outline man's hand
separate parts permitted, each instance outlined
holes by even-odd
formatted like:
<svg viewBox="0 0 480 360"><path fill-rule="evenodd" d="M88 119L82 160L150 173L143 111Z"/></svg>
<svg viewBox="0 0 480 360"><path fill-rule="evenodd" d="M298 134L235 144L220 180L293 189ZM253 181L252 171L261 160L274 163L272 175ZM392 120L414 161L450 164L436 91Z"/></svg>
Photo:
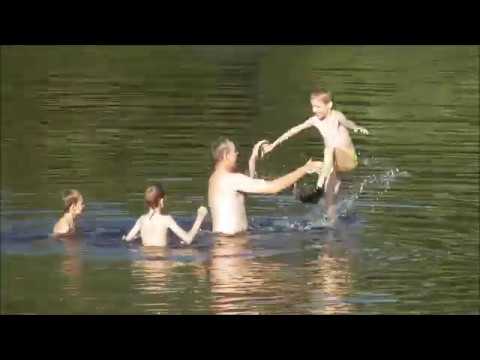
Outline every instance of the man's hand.
<svg viewBox="0 0 480 360"><path fill-rule="evenodd" d="M319 161L312 161L312 159L309 159L305 165L303 167L305 171L309 174L316 173L320 172L323 164L323 162Z"/></svg>
<svg viewBox="0 0 480 360"><path fill-rule="evenodd" d="M354 129L354 132L357 133L359 132L365 135L368 135L369 133L367 129L362 127L358 127Z"/></svg>

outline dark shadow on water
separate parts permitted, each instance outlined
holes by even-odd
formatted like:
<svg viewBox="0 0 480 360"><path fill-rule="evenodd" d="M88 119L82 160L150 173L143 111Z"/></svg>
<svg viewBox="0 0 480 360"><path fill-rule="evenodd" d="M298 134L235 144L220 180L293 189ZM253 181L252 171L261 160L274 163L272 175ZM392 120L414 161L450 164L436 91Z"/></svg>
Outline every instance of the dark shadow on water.
<svg viewBox="0 0 480 360"><path fill-rule="evenodd" d="M104 219L87 216L79 221L78 232L74 238L57 238L44 230L51 227L54 219L41 219L37 221L10 220L8 231L2 231L2 249L5 253L35 255L54 253L58 254L80 252L88 259L94 257L130 258L132 253L138 258L138 250L142 248L140 241L128 243L121 240L121 236L126 233L135 220L123 217ZM273 250L277 253L285 252L287 253L299 248L300 244L323 241L332 231L336 233L340 231L348 237L348 232L359 225L358 220L354 214L347 217L340 218L334 230L298 217L251 217L248 235L254 245L255 250L261 255L263 250ZM201 253L210 252L216 245L217 236L211 232L211 223L207 221L191 246L183 246L174 235L170 233L169 242L169 251L176 256L181 257L184 252L193 249ZM178 223L185 228L190 228L195 219L186 217L177 217Z"/></svg>

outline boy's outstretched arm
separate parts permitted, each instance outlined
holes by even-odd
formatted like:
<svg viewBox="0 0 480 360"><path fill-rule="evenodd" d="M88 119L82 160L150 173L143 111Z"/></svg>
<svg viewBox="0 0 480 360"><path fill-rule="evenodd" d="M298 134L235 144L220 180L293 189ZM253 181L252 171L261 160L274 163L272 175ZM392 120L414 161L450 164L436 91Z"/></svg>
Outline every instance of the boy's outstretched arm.
<svg viewBox="0 0 480 360"><path fill-rule="evenodd" d="M187 232L180 227L170 215L169 220L168 226L181 240L187 244L191 244L193 240L197 234L204 219L208 212L208 211L205 207L201 206L197 211L197 216L195 221L191 229Z"/></svg>
<svg viewBox="0 0 480 360"><path fill-rule="evenodd" d="M349 120L344 116L340 116L339 118L339 122L344 126L349 129L355 130L353 131L356 132L360 131L363 134L368 135L369 133L367 129L359 126L354 122L350 120Z"/></svg>
<svg viewBox="0 0 480 360"><path fill-rule="evenodd" d="M264 145L263 148L264 152L263 152L262 156L271 151L277 146L291 137L308 128L312 126L313 126L313 121L316 117L312 117L307 120L303 123L292 128L287 131L278 138L271 144L268 145Z"/></svg>

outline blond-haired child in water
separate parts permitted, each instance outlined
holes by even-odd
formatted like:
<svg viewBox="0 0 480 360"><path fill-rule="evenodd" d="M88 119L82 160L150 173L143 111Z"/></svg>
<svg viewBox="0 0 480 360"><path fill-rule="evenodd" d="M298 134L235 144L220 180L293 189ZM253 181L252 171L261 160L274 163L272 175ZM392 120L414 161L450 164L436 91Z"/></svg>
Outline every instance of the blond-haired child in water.
<svg viewBox="0 0 480 360"><path fill-rule="evenodd" d="M325 191L328 216L332 221L335 217L335 210L333 206L334 196L338 193L341 183L338 177L339 173L351 171L357 167L358 163L356 152L352 141L350 137L348 129L368 135L368 130L355 124L354 122L347 119L344 114L339 111L333 109L333 103L331 93L322 89L317 89L311 92L310 101L314 115L301 124L290 129L278 138L271 144L264 144L262 147L263 152L262 156L270 152L280 144L291 137L308 128L315 127L319 131L323 138L325 146L324 153L324 161L316 185L316 193L322 193Z"/></svg>
<svg viewBox="0 0 480 360"><path fill-rule="evenodd" d="M161 211L165 204L165 192L160 184L148 186L145 192L145 202L149 209L148 213L143 215L139 218L134 226L127 235L121 238L126 241L132 241L140 236L144 246L167 246L167 234L169 228L185 243L190 245L198 232L203 221L208 212L206 208L202 206L198 208L196 219L190 231L186 232L180 227L170 215L162 214Z"/></svg>
<svg viewBox="0 0 480 360"><path fill-rule="evenodd" d="M81 193L78 190L72 189L66 191L63 196L64 206L64 213L62 217L56 223L53 228L53 235L73 235L76 230L76 225L78 218L83 212L85 205L83 197Z"/></svg>

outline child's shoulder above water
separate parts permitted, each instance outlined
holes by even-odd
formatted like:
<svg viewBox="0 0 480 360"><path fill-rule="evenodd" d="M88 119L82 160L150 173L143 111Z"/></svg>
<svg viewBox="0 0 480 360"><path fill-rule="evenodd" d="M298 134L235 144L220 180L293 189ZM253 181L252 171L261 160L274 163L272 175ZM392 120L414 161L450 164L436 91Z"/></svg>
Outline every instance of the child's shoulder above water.
<svg viewBox="0 0 480 360"><path fill-rule="evenodd" d="M55 236L64 235L73 235L76 230L76 224L78 220L78 217L82 214L85 207L84 200L82 194L78 190L72 189L65 192L63 197L64 205L64 211L63 215L56 223L53 228L53 233Z"/></svg>
<svg viewBox="0 0 480 360"><path fill-rule="evenodd" d="M190 244L200 229L200 226L208 212L206 208L202 206L197 211L197 217L190 231L186 232L178 225L171 215L160 213L164 207L166 195L161 185L157 184L147 188L145 192L145 202L149 209L147 213L139 217L134 226L127 235L122 237L123 240L130 241L141 237L143 245L156 246L167 246L167 233L168 229L175 233L182 241L183 243Z"/></svg>

